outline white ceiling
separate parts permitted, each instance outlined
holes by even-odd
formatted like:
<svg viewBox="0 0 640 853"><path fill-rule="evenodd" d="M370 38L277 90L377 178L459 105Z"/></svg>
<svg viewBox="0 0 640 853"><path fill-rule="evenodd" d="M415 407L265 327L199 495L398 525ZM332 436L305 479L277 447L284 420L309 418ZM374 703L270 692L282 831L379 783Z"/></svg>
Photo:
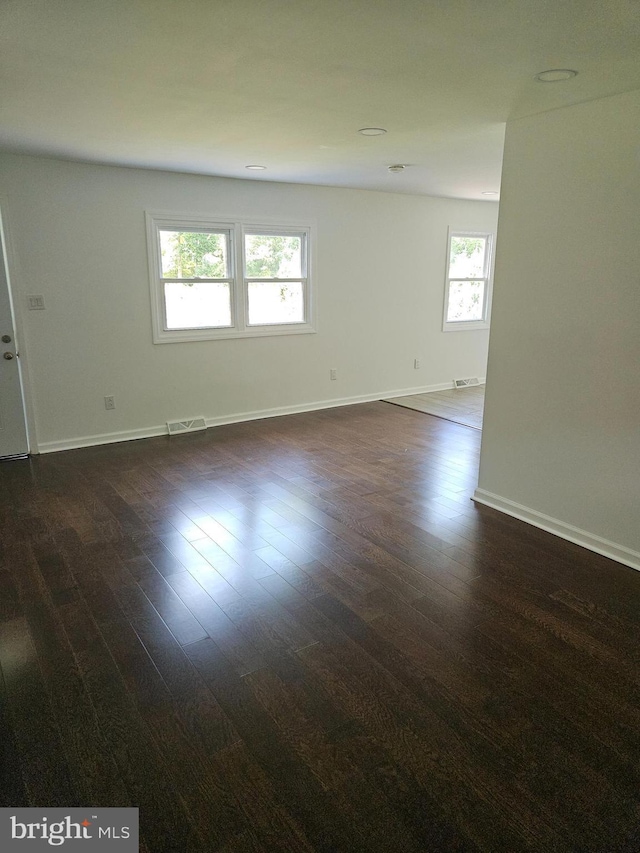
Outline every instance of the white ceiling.
<svg viewBox="0 0 640 853"><path fill-rule="evenodd" d="M255 0L0 0L0 147L81 160L266 180L286 181L481 199L481 192L499 189L505 120L640 87L640 3L636 0ZM564 83L544 84L532 79L537 72L552 68L576 68L580 76ZM388 134L367 139L356 132L364 126L383 126ZM409 164L403 174L388 174L388 165ZM266 164L266 172L248 173L246 164Z"/></svg>

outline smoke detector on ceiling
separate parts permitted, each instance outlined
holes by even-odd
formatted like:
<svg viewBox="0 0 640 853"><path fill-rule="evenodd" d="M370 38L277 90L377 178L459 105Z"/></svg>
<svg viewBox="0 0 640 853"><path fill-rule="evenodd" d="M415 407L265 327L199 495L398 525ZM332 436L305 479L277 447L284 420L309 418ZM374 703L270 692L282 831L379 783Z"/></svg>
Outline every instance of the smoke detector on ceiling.
<svg viewBox="0 0 640 853"><path fill-rule="evenodd" d="M404 164L397 164L393 165L390 165L387 170L391 173L399 173L403 172L406 168Z"/></svg>

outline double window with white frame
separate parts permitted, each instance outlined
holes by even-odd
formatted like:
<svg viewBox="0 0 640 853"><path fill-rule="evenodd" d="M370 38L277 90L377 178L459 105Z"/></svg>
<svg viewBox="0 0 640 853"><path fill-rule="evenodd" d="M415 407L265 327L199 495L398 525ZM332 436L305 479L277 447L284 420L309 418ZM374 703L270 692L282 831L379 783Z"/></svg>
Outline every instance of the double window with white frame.
<svg viewBox="0 0 640 853"><path fill-rule="evenodd" d="M147 225L154 342L161 343L314 332L310 270L311 229L307 226L261 225L238 221L229 222L167 214L146 213Z"/></svg>
<svg viewBox="0 0 640 853"><path fill-rule="evenodd" d="M493 234L488 232L456 231L449 229L448 254L445 288L443 331L488 329L490 319L493 242Z"/></svg>

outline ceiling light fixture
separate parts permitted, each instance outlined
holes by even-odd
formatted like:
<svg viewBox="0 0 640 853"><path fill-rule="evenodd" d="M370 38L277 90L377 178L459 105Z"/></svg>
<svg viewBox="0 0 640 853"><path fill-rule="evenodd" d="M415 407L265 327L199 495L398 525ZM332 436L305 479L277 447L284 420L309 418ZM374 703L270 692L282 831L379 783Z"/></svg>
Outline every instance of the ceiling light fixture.
<svg viewBox="0 0 640 853"><path fill-rule="evenodd" d="M405 165L403 164L394 164L396 165L391 165L388 167L388 171L392 173L400 173L404 171L405 169Z"/></svg>
<svg viewBox="0 0 640 853"><path fill-rule="evenodd" d="M578 72L570 69L551 69L539 73L535 75L534 79L540 82L551 83L565 81L574 77L577 76Z"/></svg>
<svg viewBox="0 0 640 853"><path fill-rule="evenodd" d="M376 136L385 134L387 131L386 129L378 127L366 127L358 130L358 133L365 136Z"/></svg>
<svg viewBox="0 0 640 853"><path fill-rule="evenodd" d="M249 170L266 170L267 167L263 165L247 165L245 168Z"/></svg>

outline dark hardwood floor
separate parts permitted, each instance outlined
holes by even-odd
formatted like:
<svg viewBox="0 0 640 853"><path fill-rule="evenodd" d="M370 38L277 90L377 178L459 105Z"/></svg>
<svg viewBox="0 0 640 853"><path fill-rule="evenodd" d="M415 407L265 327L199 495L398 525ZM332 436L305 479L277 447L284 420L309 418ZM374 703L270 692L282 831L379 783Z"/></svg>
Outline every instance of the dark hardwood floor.
<svg viewBox="0 0 640 853"><path fill-rule="evenodd" d="M188 436L154 439L55 454L1 465L0 662L0 793L3 806L139 805L144 851L243 853L505 851L639 851L640 731L640 574L469 501L476 479L480 432L382 402L211 429Z"/></svg>

